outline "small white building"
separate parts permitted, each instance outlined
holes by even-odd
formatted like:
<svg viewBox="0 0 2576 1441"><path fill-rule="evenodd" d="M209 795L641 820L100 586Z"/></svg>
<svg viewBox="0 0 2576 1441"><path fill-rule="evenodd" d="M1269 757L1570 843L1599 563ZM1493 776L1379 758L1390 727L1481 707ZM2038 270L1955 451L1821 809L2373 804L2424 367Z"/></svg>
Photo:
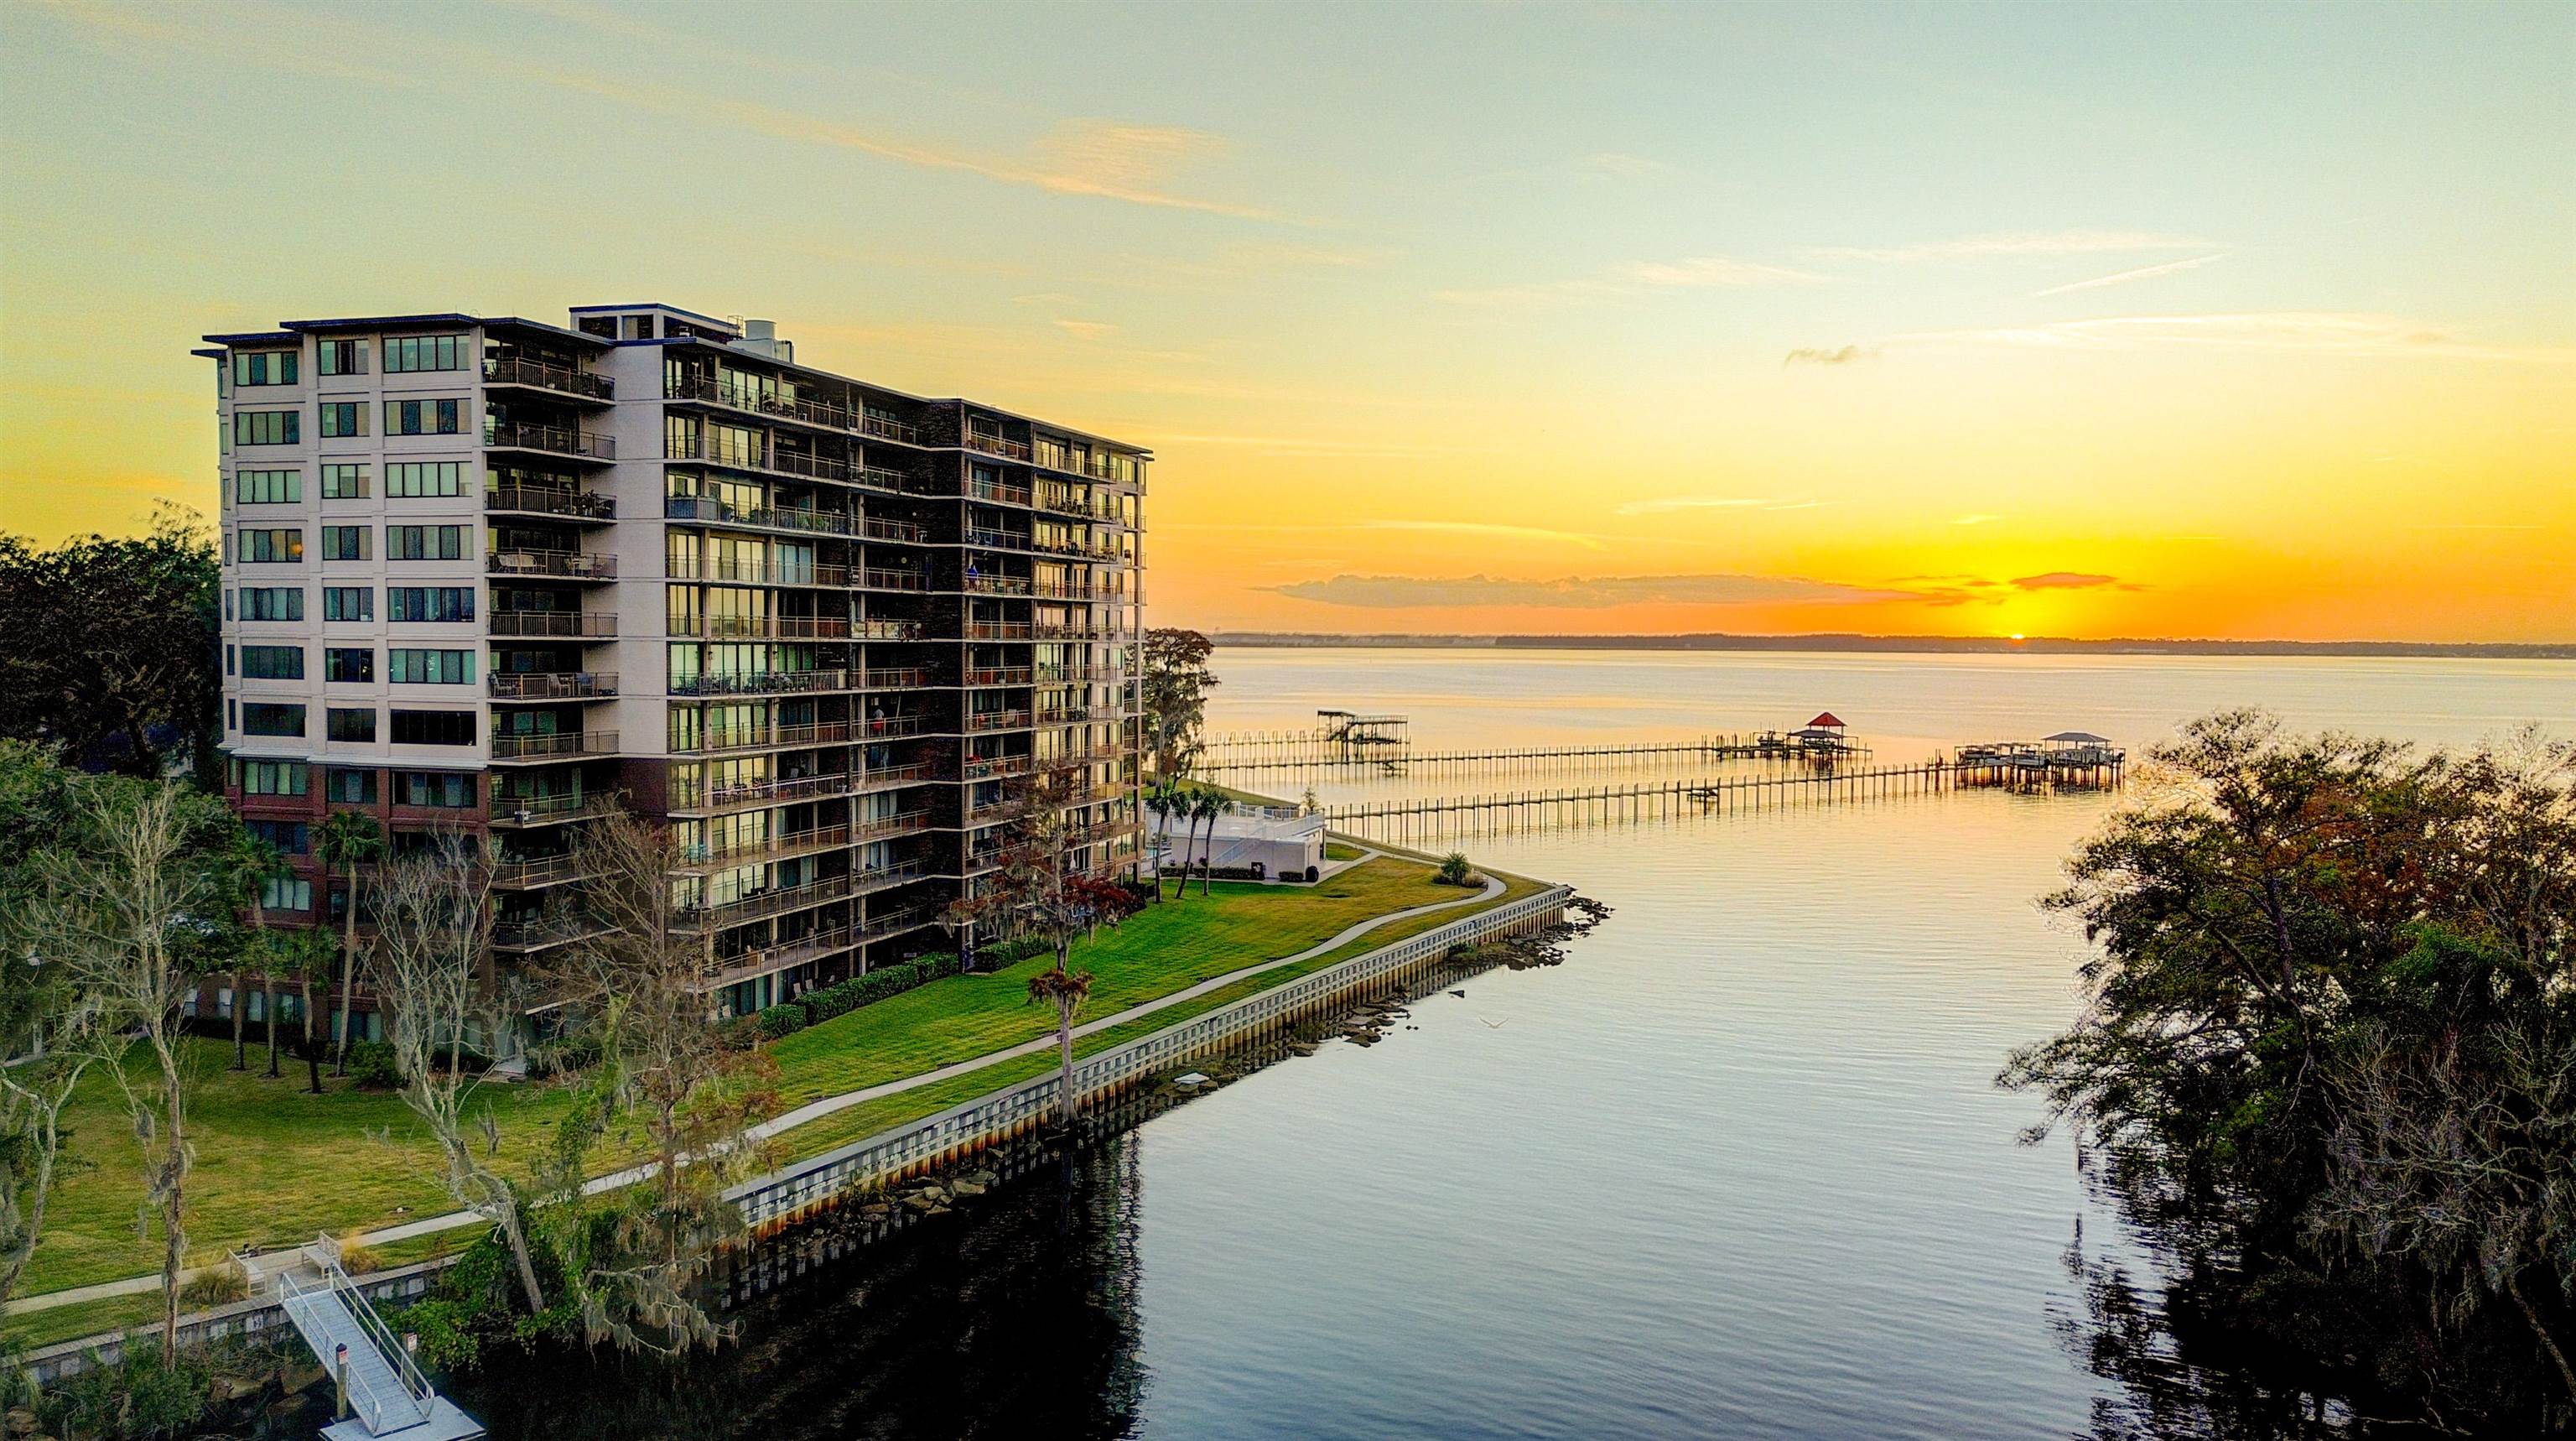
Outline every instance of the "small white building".
<svg viewBox="0 0 2576 1441"><path fill-rule="evenodd" d="M1170 867L1177 872L1186 864L1193 873L1203 859L1221 874L1230 869L1256 868L1262 878L1307 881L1318 879L1324 862L1326 824L1323 817L1304 815L1289 807L1245 807L1213 819L1213 833L1203 826L1194 838L1185 838L1184 828L1176 822L1168 835Z"/></svg>

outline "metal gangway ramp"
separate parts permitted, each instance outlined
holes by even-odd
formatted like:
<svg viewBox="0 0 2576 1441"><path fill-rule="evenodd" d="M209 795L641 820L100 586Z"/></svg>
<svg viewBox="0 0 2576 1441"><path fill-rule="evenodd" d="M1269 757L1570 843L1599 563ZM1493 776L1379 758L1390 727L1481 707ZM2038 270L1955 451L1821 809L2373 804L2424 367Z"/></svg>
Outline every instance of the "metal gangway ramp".
<svg viewBox="0 0 2576 1441"><path fill-rule="evenodd" d="M283 1270L272 1278L272 1289L286 1314L327 1371L338 1372L335 1363L345 1347L345 1383L351 1415L322 1429L327 1441L471 1441L486 1434L481 1424L435 1392L418 1368L409 1349L397 1339L341 1266L338 1244L325 1236L302 1251L321 1275L305 1280Z"/></svg>

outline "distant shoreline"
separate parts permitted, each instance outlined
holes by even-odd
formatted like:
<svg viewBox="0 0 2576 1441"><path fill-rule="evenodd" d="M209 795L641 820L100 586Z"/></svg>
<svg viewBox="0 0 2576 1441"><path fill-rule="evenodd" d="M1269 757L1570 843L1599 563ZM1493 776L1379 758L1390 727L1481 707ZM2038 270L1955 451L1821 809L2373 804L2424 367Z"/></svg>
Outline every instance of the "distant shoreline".
<svg viewBox="0 0 2576 1441"><path fill-rule="evenodd" d="M1442 648L1479 649L2010 654L2433 658L2576 660L2576 643L2437 643L2394 641L2322 641L2117 638L2097 640L2034 636L2019 640L2000 637L1896 636L1831 633L1779 636L1714 633L1588 636L1416 634L1403 635L1217 631L1208 634L1215 645L1245 648Z"/></svg>

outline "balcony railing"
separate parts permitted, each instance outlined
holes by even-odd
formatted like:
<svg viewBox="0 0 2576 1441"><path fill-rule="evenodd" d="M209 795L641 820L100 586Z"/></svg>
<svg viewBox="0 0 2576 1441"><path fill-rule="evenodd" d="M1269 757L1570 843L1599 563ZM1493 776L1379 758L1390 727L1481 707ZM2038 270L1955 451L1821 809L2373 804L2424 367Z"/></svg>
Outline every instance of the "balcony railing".
<svg viewBox="0 0 2576 1441"><path fill-rule="evenodd" d="M819 775L710 786L700 783L677 783L672 787L668 803L673 810L718 810L751 805L770 805L846 795L855 789L856 774L836 771Z"/></svg>
<svg viewBox="0 0 2576 1441"><path fill-rule="evenodd" d="M1032 582L1024 577L971 574L962 578L958 588L965 593L1000 596L1025 596L1032 593Z"/></svg>
<svg viewBox="0 0 2576 1441"><path fill-rule="evenodd" d="M971 448L985 453L1025 462L1032 459L1033 451L1029 443L1010 439L999 435L975 431L970 425L966 437L966 444Z"/></svg>
<svg viewBox="0 0 2576 1441"><path fill-rule="evenodd" d="M1034 672L1032 667L996 667L992 668L969 668L961 673L961 683L967 687L1026 686L1033 683Z"/></svg>
<svg viewBox="0 0 2576 1441"><path fill-rule="evenodd" d="M612 697L618 694L618 673L590 672L494 672L488 678L489 694L496 700L547 701Z"/></svg>
<svg viewBox="0 0 2576 1441"><path fill-rule="evenodd" d="M853 844L866 843L923 830L929 825L929 811L925 808L863 821L851 828Z"/></svg>
<svg viewBox="0 0 2576 1441"><path fill-rule="evenodd" d="M672 679L667 693L675 695L746 695L806 693L849 689L850 672L839 669L800 671L778 671L742 674L703 674L697 677Z"/></svg>
<svg viewBox="0 0 2576 1441"><path fill-rule="evenodd" d="M495 734L490 741L493 760L536 760L569 757L614 755L619 749L619 733L615 731L582 731L535 734Z"/></svg>
<svg viewBox="0 0 2576 1441"><path fill-rule="evenodd" d="M859 429L865 434L909 444L918 444L918 430L912 425L870 413L863 413L860 418Z"/></svg>
<svg viewBox="0 0 2576 1441"><path fill-rule="evenodd" d="M525 795L495 793L490 802L492 823L497 827L560 823L605 815L617 808L615 795L594 793L587 794Z"/></svg>
<svg viewBox="0 0 2576 1441"><path fill-rule="evenodd" d="M918 592L925 592L930 588L927 578L919 572L897 569L869 568L861 573L860 585L865 588Z"/></svg>
<svg viewBox="0 0 2576 1441"><path fill-rule="evenodd" d="M843 408L809 400L789 398L735 385L728 385L713 377L691 377L665 380L665 399L691 400L767 416L782 416L833 429L848 430L856 428L854 414Z"/></svg>
<svg viewBox="0 0 2576 1441"><path fill-rule="evenodd" d="M695 437L666 437L665 458L700 462L731 468L787 474L813 479L847 482L857 479L860 468L850 461L781 450L773 446L749 446L722 444L713 435L701 434Z"/></svg>
<svg viewBox="0 0 2576 1441"><path fill-rule="evenodd" d="M669 578L741 583L808 586L838 589L848 589L850 573L846 567L835 565L749 561L732 561L702 558L695 567L680 565L668 569Z"/></svg>
<svg viewBox="0 0 2576 1441"><path fill-rule="evenodd" d="M483 376L486 383L524 385L597 400L614 400L614 383L611 378L560 365L522 357L491 357L483 362Z"/></svg>
<svg viewBox="0 0 2576 1441"><path fill-rule="evenodd" d="M998 481L970 478L962 488L962 493L971 498L993 503L1026 506L1032 503L1032 494L1027 488L1009 485Z"/></svg>
<svg viewBox="0 0 2576 1441"><path fill-rule="evenodd" d="M814 851L847 847L852 843L852 829L844 823L779 834L737 837L718 844L686 847L681 860L690 867L708 867L800 855Z"/></svg>
<svg viewBox="0 0 2576 1441"><path fill-rule="evenodd" d="M926 543L927 531L922 525L883 518L869 517L864 521L863 532L869 540L915 543Z"/></svg>
<svg viewBox="0 0 2576 1441"><path fill-rule="evenodd" d="M1031 724L1031 714L1027 709L969 713L962 722L964 731L972 733L1028 728Z"/></svg>
<svg viewBox="0 0 2576 1441"><path fill-rule="evenodd" d="M665 498L665 519L754 528L780 529L808 533L846 536L855 532L853 518L845 513L814 508L792 507L738 508L709 497L673 497Z"/></svg>
<svg viewBox="0 0 2576 1441"><path fill-rule="evenodd" d="M483 442L486 447L532 450L555 454L613 461L616 454L613 437L572 427L549 426L525 422L505 422L487 416L483 429Z"/></svg>
<svg viewBox="0 0 2576 1441"><path fill-rule="evenodd" d="M879 667L868 669L862 673L861 688L873 690L918 689L928 684L928 670L917 667Z"/></svg>
<svg viewBox="0 0 2576 1441"><path fill-rule="evenodd" d="M873 619L855 624L853 635L858 639L875 641L906 642L923 640L925 635L923 626L919 621L890 619Z"/></svg>
<svg viewBox="0 0 2576 1441"><path fill-rule="evenodd" d="M492 873L493 885L499 889L529 889L578 879L588 874L577 855L565 855L495 862Z"/></svg>
<svg viewBox="0 0 2576 1441"><path fill-rule="evenodd" d="M980 759L971 759L963 762L960 769L961 779L968 781L984 781L1015 777L1029 773L1032 768L1032 759L1026 755Z"/></svg>
<svg viewBox="0 0 2576 1441"><path fill-rule="evenodd" d="M614 556L568 551L520 549L500 549L489 553L486 570L497 576L548 576L587 580L610 580L617 576L617 562Z"/></svg>
<svg viewBox="0 0 2576 1441"><path fill-rule="evenodd" d="M671 750L682 753L708 753L805 747L847 743L853 739L854 727L846 722L825 723L740 730L710 730L702 733L694 745L673 744Z"/></svg>
<svg viewBox="0 0 2576 1441"><path fill-rule="evenodd" d="M608 520L615 518L614 498L572 488L523 486L505 486L487 490L486 510L496 512L517 512L564 516L580 519Z"/></svg>
<svg viewBox="0 0 2576 1441"><path fill-rule="evenodd" d="M608 927L585 917L545 917L533 920L496 922L492 929L492 944L495 950L513 951L539 949L568 943L606 933Z"/></svg>
<svg viewBox="0 0 2576 1441"><path fill-rule="evenodd" d="M502 610L488 613L489 632L493 637L611 638L617 635L617 618L614 614L568 611Z"/></svg>
<svg viewBox="0 0 2576 1441"><path fill-rule="evenodd" d="M681 912L681 926L697 931L718 930L796 910L867 894L927 873L923 861L908 861L823 879L801 885L756 892L717 906L697 908Z"/></svg>

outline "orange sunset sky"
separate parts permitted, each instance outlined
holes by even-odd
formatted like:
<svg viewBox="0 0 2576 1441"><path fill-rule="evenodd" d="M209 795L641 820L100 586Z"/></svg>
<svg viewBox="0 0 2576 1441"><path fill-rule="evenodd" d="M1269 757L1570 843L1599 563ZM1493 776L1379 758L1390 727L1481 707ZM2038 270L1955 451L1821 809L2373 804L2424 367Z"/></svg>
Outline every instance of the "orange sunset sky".
<svg viewBox="0 0 2576 1441"><path fill-rule="evenodd" d="M211 381L195 337L304 317L454 309L562 320L566 305L648 300L776 320L803 360L921 394L970 396L1154 447L1149 595L1156 624L1326 631L1783 631L2562 641L2576 637L2576 9L2566 5L2114 7L613 7L548 2L465 6L11 4L0 18L0 526L41 538L137 527L157 498L214 510Z"/></svg>

